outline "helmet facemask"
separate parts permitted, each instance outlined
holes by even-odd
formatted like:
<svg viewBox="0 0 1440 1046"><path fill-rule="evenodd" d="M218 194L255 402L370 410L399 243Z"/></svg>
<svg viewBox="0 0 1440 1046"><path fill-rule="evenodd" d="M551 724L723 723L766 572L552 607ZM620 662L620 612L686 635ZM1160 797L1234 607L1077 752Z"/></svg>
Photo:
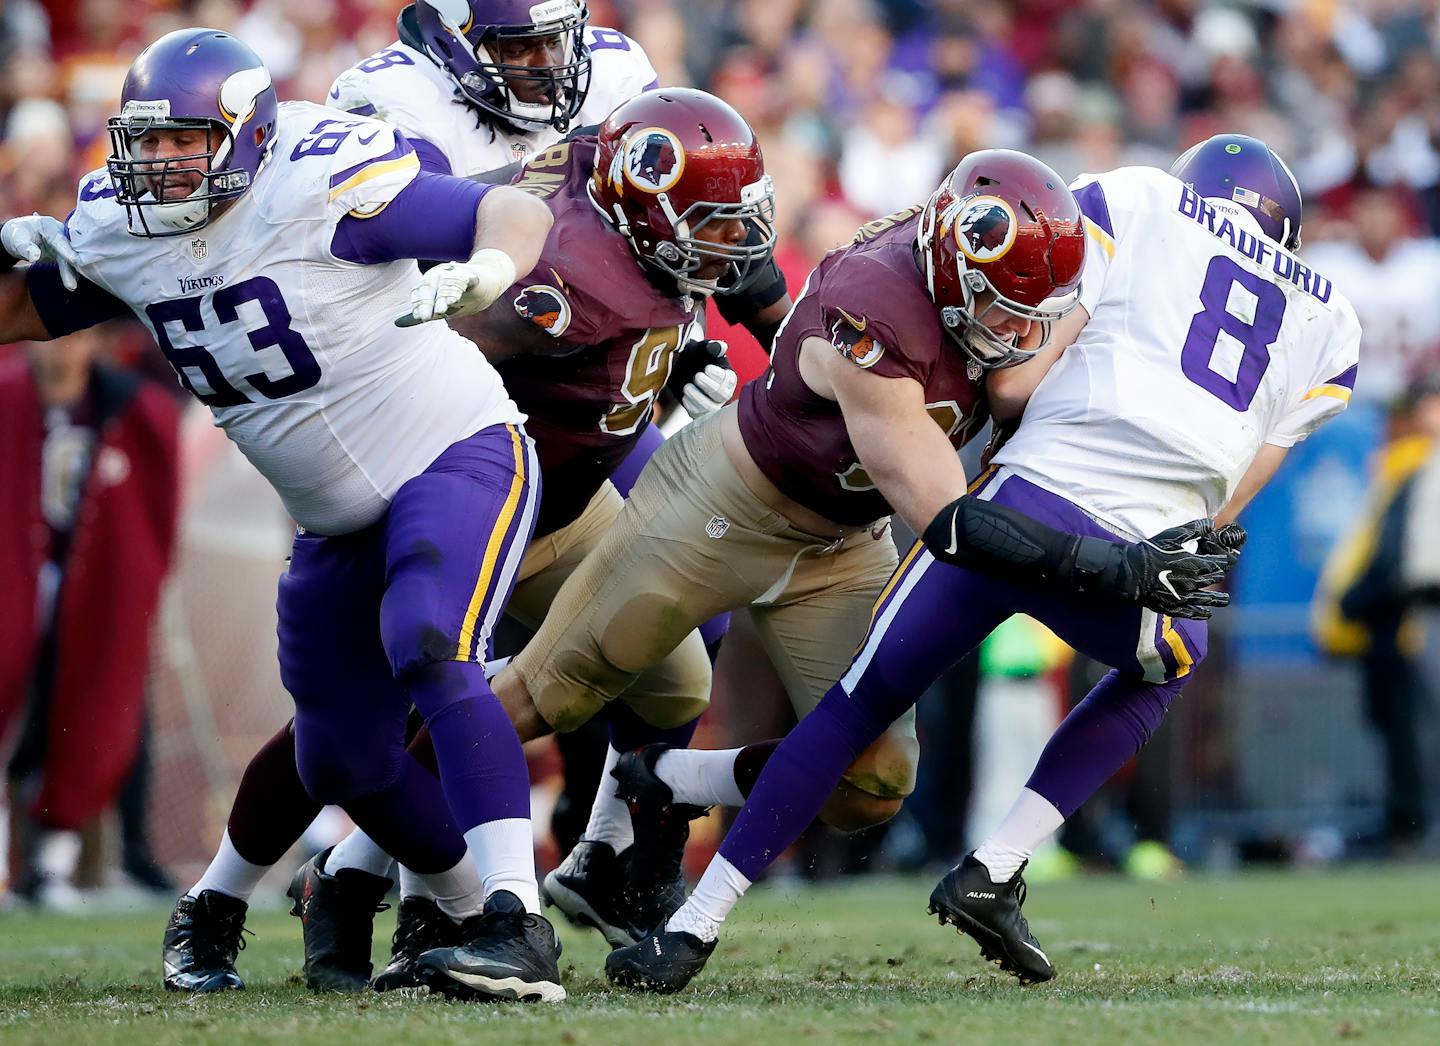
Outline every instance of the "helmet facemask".
<svg viewBox="0 0 1440 1046"><path fill-rule="evenodd" d="M762 269L772 254L776 241L773 182L768 174L742 189L739 203L695 202L677 215L668 194L658 193L657 200L673 230L673 238L659 241L646 260L672 278L681 290L705 296L732 291L744 285ZM699 237L701 229L736 219L746 226L747 238L736 245ZM717 277L706 279L696 278L696 273L712 262L725 262L725 267Z"/></svg>

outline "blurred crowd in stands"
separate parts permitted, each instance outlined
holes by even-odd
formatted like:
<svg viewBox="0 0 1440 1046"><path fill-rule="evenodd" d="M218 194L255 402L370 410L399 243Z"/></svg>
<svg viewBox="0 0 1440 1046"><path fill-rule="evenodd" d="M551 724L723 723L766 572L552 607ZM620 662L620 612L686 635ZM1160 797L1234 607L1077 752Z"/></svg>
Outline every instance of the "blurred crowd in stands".
<svg viewBox="0 0 1440 1046"><path fill-rule="evenodd" d="M1136 163L1166 166L1190 144L1220 130L1254 134L1288 157L1307 197L1304 252L1354 302L1366 331L1355 403L1387 407L1440 369L1440 0L1071 0L590 0L591 24L621 28L644 46L663 84L703 86L732 102L756 127L777 189L781 264L796 293L811 265L868 219L923 201L951 165L972 149L1000 146L1029 150L1067 177ZM283 98L321 100L336 73L394 40L398 0L0 0L0 214L69 213L78 175L102 164L109 145L103 122L114 110L125 70L143 44L176 27L200 24L230 29L262 54ZM956 819L922 802L910 826L917 861L953 845ZM112 324L97 351L145 367L144 334ZM1008 679L1063 673L1046 653L1040 666L991 673ZM753 344L735 353L744 380L764 368ZM956 764L927 786L954 806ZM970 732L974 700L966 711L942 729Z"/></svg>

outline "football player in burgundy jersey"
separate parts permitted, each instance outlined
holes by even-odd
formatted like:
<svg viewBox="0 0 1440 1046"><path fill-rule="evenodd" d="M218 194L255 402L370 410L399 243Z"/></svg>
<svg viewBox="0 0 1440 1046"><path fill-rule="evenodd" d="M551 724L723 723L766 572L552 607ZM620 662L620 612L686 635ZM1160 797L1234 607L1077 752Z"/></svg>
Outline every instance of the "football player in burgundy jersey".
<svg viewBox="0 0 1440 1046"><path fill-rule="evenodd" d="M1079 206L1056 174L1023 154L993 150L968 157L927 204L873 223L816 269L778 335L771 370L744 390L739 404L683 431L654 456L613 529L566 583L535 640L498 677L496 687L524 739L581 721L613 699L700 620L746 604L801 718L815 705L849 662L896 562L886 518L897 510L917 532L965 490L965 475L953 449L978 430L994 403L1006 407L1007 366L1027 358L1074 305L1085 245ZM833 825L854 830L891 817L913 785L916 754L913 718L903 717L854 760L820 815ZM956 538L994 570L1025 571L1030 540L1058 533L1008 510L981 504L983 521ZM1123 542L1099 549L1103 570L1077 572L1074 563L1028 565L1029 573L1063 587L1092 586L1141 604L1169 598L1148 575L1139 579ZM740 803L772 747L756 746L680 768L702 802ZM653 748L625 759L638 771L621 780L634 807L667 806L677 779L667 779L664 760L682 755ZM1220 574L1220 559L1174 553L1175 602L1182 608Z"/></svg>

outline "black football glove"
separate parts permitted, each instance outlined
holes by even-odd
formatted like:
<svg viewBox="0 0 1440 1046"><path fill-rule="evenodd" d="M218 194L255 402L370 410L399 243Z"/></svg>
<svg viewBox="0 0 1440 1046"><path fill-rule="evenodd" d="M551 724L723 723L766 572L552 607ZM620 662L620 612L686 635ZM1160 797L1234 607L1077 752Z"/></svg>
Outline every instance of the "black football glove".
<svg viewBox="0 0 1440 1046"><path fill-rule="evenodd" d="M1221 581L1238 560L1246 536L1243 529L1233 523L1216 532L1211 519L1199 519L1166 530L1144 541L1128 546L1110 576L1106 570L1096 577L1098 584L1123 599L1171 616L1203 620L1212 617L1212 609L1229 605L1230 593L1206 590ZM1215 549L1210 551L1187 552L1182 545L1197 540L1200 549Z"/></svg>

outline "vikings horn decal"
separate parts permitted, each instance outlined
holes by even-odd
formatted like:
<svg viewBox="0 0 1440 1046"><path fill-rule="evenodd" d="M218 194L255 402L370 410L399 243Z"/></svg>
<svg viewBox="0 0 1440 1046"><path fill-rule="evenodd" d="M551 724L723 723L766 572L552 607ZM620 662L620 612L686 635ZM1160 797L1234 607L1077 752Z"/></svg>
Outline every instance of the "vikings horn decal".
<svg viewBox="0 0 1440 1046"><path fill-rule="evenodd" d="M685 157L683 148L678 138L671 131L651 126L628 135L624 150L624 174L626 181L636 188L649 193L661 193L669 190L678 182L683 172Z"/></svg>
<svg viewBox="0 0 1440 1046"><path fill-rule="evenodd" d="M840 317L835 320L830 329L832 344L846 358L862 368L870 368L884 355L884 346L876 340L872 331L867 330L869 318L858 318L839 308Z"/></svg>
<svg viewBox="0 0 1440 1046"><path fill-rule="evenodd" d="M522 317L542 328L553 337L560 337L569 326L572 316L571 307L565 295L554 287L543 285L534 285L524 289L514 300L515 311Z"/></svg>
<svg viewBox="0 0 1440 1046"><path fill-rule="evenodd" d="M955 212L954 227L957 245L964 256L978 263L994 262L1005 255L1015 242L1018 223L1009 202L994 196L976 195L960 201Z"/></svg>

